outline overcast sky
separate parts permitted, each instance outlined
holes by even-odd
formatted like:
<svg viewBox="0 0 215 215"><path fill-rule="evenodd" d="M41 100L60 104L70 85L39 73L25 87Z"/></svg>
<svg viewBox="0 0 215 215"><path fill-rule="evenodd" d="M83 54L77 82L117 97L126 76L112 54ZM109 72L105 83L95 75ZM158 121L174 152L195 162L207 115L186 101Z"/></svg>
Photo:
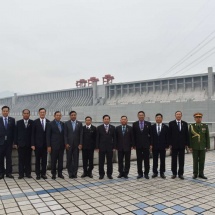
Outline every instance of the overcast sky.
<svg viewBox="0 0 215 215"><path fill-rule="evenodd" d="M123 82L200 73L207 72L207 67L215 66L215 0L209 0L38 0L34 1L24 0L14 0L6 1L2 0L0 10L0 91L7 90L24 94L37 92L71 88L75 87L75 82L82 78L87 79L93 76L99 77L101 85L102 77L106 74L112 74L115 78L114 82Z"/></svg>

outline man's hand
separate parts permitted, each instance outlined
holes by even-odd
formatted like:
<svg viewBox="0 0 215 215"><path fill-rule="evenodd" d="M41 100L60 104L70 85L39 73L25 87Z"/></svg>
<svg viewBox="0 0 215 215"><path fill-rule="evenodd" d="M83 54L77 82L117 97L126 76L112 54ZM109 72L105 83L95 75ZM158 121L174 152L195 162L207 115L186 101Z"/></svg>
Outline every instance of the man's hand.
<svg viewBox="0 0 215 215"><path fill-rule="evenodd" d="M69 150L70 146L71 145L67 144L65 146L66 150Z"/></svg>
<svg viewBox="0 0 215 215"><path fill-rule="evenodd" d="M99 149L95 149L96 152L99 152Z"/></svg>
<svg viewBox="0 0 215 215"><path fill-rule="evenodd" d="M116 151L116 149L113 149L113 151Z"/></svg>
<svg viewBox="0 0 215 215"><path fill-rule="evenodd" d="M82 148L82 145L80 143L78 146L79 150L83 149Z"/></svg>
<svg viewBox="0 0 215 215"><path fill-rule="evenodd" d="M47 147L48 154L49 153L51 153L51 147Z"/></svg>
<svg viewBox="0 0 215 215"><path fill-rule="evenodd" d="M189 148L190 152L194 151L192 149L192 148Z"/></svg>
<svg viewBox="0 0 215 215"><path fill-rule="evenodd" d="M34 152L35 150L35 146L31 146L31 148Z"/></svg>
<svg viewBox="0 0 215 215"><path fill-rule="evenodd" d="M170 145L169 147L170 151L172 149L172 145Z"/></svg>
<svg viewBox="0 0 215 215"><path fill-rule="evenodd" d="M18 149L18 146L17 145L13 145L13 148Z"/></svg>

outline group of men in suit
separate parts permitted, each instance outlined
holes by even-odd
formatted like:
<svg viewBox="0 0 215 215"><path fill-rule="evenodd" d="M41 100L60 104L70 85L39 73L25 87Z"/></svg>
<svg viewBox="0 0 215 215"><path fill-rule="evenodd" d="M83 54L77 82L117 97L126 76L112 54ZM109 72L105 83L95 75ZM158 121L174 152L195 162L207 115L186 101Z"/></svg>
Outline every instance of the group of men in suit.
<svg viewBox="0 0 215 215"><path fill-rule="evenodd" d="M138 121L134 122L133 126L129 126L127 116L121 116L120 125L116 127L110 124L110 115L103 115L103 123L96 128L92 123L92 119L89 115L85 119L85 126L81 122L77 120L77 114L74 110L69 113L70 119L64 123L60 120L62 116L60 111L54 112L54 120L50 122L46 117L46 112L45 108L40 108L38 112L39 118L34 121L30 119L30 110L26 109L22 110L23 119L17 121L16 126L14 118L8 116L10 108L5 105L2 109L2 116L0 119L0 180L5 176L13 179L12 172L12 162L11 158L13 143L18 150L19 160L19 180L24 177L31 178L31 164L32 150L35 151L35 165L36 179L39 180L40 178L47 179L46 173L47 163L47 151L51 156L51 167L52 179L56 179L57 174L59 178L65 179L62 173L64 151L66 148L67 161L66 165L67 167L69 178L77 178L79 162L79 150L82 150L83 169L83 173L81 177L93 177L92 172L94 165L94 149L99 153L99 179L103 179L105 175L104 165L106 157L107 165L107 178L113 179L112 175L113 171L113 151L118 150L118 169L119 173L118 178L128 178L130 168L131 150L136 149L138 179L144 177L149 180L150 161L150 151L152 152L153 158L153 173L152 178L158 177L158 160L160 156L160 176L165 179L165 163L166 151L169 147L172 152L172 159L171 166L172 174L172 180L178 176L180 179L184 179L185 148L189 147L193 153L194 169L193 178L199 177L206 179L204 175L204 170L205 150L210 148L209 132L206 124L201 123L202 114L197 112L194 116L196 123L191 125L188 132L188 124L182 120L182 111L176 111L175 116L175 120L171 121L168 126L163 123L163 117L161 113L155 115L155 124L151 125L151 123L145 120L145 114L142 110L137 113ZM6 158L6 169L4 166L4 158ZM143 170L143 160L144 162L144 173Z"/></svg>

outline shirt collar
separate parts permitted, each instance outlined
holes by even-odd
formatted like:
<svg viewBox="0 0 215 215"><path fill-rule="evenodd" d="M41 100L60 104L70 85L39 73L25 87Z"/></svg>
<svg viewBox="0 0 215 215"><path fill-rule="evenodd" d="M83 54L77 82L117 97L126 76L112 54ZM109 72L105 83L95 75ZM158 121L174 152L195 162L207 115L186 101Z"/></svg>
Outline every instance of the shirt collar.
<svg viewBox="0 0 215 215"><path fill-rule="evenodd" d="M109 127L109 124L106 125L105 123L104 126L105 128L106 126Z"/></svg>
<svg viewBox="0 0 215 215"><path fill-rule="evenodd" d="M139 121L139 124L144 124L144 119L143 121Z"/></svg>
<svg viewBox="0 0 215 215"><path fill-rule="evenodd" d="M181 120L178 121L176 118L176 123L180 122L181 124Z"/></svg>
<svg viewBox="0 0 215 215"><path fill-rule="evenodd" d="M76 123L76 120L74 121L71 120L71 123Z"/></svg>
<svg viewBox="0 0 215 215"><path fill-rule="evenodd" d="M158 123L160 124L156 123L156 126L160 125L161 127L162 125L162 123Z"/></svg>
<svg viewBox="0 0 215 215"><path fill-rule="evenodd" d="M40 117L40 121L42 122L42 120L43 120L44 123L46 120L45 118L43 119L41 119Z"/></svg>
<svg viewBox="0 0 215 215"><path fill-rule="evenodd" d="M87 126L86 124L86 128L91 128L91 124Z"/></svg>

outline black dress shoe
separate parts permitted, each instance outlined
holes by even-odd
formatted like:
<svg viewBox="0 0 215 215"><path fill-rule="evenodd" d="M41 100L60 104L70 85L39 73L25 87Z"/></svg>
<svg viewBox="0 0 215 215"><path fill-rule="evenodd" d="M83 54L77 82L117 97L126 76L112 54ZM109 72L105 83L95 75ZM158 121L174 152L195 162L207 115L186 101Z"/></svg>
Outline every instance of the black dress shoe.
<svg viewBox="0 0 215 215"><path fill-rule="evenodd" d="M61 174L57 176L60 177L58 178L64 179L64 176Z"/></svg>
<svg viewBox="0 0 215 215"><path fill-rule="evenodd" d="M81 176L81 178L83 178L87 176L87 173L84 172Z"/></svg>
<svg viewBox="0 0 215 215"><path fill-rule="evenodd" d="M70 180L72 177L73 179L72 175L69 175Z"/></svg>
<svg viewBox="0 0 215 215"><path fill-rule="evenodd" d="M197 177L197 175L193 175L193 177L191 178L196 179Z"/></svg>
<svg viewBox="0 0 215 215"><path fill-rule="evenodd" d="M172 175L171 178L174 179L176 178L176 175Z"/></svg>
<svg viewBox="0 0 215 215"><path fill-rule="evenodd" d="M199 175L199 178L206 179L207 179L207 177L203 175Z"/></svg>
<svg viewBox="0 0 215 215"><path fill-rule="evenodd" d="M52 179L55 180L56 179L56 175L52 175Z"/></svg>
<svg viewBox="0 0 215 215"><path fill-rule="evenodd" d="M143 177L144 176L139 174L137 177L137 179L139 179Z"/></svg>
<svg viewBox="0 0 215 215"><path fill-rule="evenodd" d="M166 178L165 174L160 174L160 177L164 179L166 179Z"/></svg>
<svg viewBox="0 0 215 215"><path fill-rule="evenodd" d="M18 179L23 179L25 177L23 176L19 175Z"/></svg>
<svg viewBox="0 0 215 215"><path fill-rule="evenodd" d="M108 179L113 179L113 177L111 175L107 175Z"/></svg>
<svg viewBox="0 0 215 215"><path fill-rule="evenodd" d="M92 173L88 173L88 176L91 178L93 178L93 174Z"/></svg>
<svg viewBox="0 0 215 215"><path fill-rule="evenodd" d="M4 179L4 175L0 175L0 180L3 179Z"/></svg>
<svg viewBox="0 0 215 215"><path fill-rule="evenodd" d="M99 178L100 180L104 178L104 176L100 175Z"/></svg>
<svg viewBox="0 0 215 215"><path fill-rule="evenodd" d="M32 178L32 176L30 175L26 175L27 178Z"/></svg>
<svg viewBox="0 0 215 215"><path fill-rule="evenodd" d="M145 179L149 179L149 178L148 174L146 174L144 175Z"/></svg>
<svg viewBox="0 0 215 215"><path fill-rule="evenodd" d="M73 175L73 178L77 178L77 175Z"/></svg>
<svg viewBox="0 0 215 215"><path fill-rule="evenodd" d="M36 180L40 180L40 176L38 174L36 177Z"/></svg>
<svg viewBox="0 0 215 215"><path fill-rule="evenodd" d="M179 175L178 177L182 180L184 180L184 179L183 175Z"/></svg>
<svg viewBox="0 0 215 215"><path fill-rule="evenodd" d="M13 179L15 177L13 175L9 174L7 174L6 177L9 178Z"/></svg>
<svg viewBox="0 0 215 215"><path fill-rule="evenodd" d="M154 173L152 176L152 178L155 178L159 175Z"/></svg>
<svg viewBox="0 0 215 215"><path fill-rule="evenodd" d="M46 179L47 179L47 176L45 175L41 175L41 178Z"/></svg>
<svg viewBox="0 0 215 215"><path fill-rule="evenodd" d="M123 176L123 174L121 173L116 177L118 178L122 178Z"/></svg>

